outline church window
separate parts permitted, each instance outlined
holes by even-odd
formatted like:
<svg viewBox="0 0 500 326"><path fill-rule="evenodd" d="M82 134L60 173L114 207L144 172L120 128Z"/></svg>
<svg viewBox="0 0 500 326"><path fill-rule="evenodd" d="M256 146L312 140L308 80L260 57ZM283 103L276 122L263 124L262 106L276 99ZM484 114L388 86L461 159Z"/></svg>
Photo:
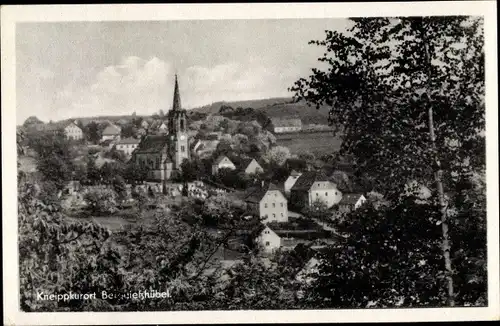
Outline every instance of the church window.
<svg viewBox="0 0 500 326"><path fill-rule="evenodd" d="M181 146L181 152L185 152L185 146Z"/></svg>
<svg viewBox="0 0 500 326"><path fill-rule="evenodd" d="M181 131L184 131L184 121L182 118L180 121L180 127Z"/></svg>

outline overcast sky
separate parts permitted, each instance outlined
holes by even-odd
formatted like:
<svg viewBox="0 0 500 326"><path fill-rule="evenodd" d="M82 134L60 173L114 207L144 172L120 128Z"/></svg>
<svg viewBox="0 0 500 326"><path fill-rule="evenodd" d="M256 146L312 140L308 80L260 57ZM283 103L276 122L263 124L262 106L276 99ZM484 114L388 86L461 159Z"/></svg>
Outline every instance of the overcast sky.
<svg viewBox="0 0 500 326"><path fill-rule="evenodd" d="M27 23L18 24L16 29L17 119L20 125L28 116L35 115L45 121L81 116L130 114L135 111L139 114L151 114L161 109L165 111L171 109L174 76L178 72L182 103L185 109L224 100L228 101L290 96L287 90L297 78L308 76L312 67L318 66L317 58L324 52L322 48L307 44L311 39L324 39L326 29L344 31L348 25L347 19L302 19L297 20L238 20L145 22L93 22Z"/></svg>

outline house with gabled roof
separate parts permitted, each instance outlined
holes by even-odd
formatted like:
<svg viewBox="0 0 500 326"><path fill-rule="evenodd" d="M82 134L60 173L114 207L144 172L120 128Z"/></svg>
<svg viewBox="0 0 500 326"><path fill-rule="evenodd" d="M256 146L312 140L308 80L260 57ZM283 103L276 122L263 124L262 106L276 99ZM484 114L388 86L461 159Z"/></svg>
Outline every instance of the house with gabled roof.
<svg viewBox="0 0 500 326"><path fill-rule="evenodd" d="M287 179L284 184L284 191L286 195L290 194L291 189L295 183L302 174L294 170L293 169L289 176Z"/></svg>
<svg viewBox="0 0 500 326"><path fill-rule="evenodd" d="M242 160L239 165L239 169L243 172L248 175L261 173L264 171L261 165L253 158L248 158Z"/></svg>
<svg viewBox="0 0 500 326"><path fill-rule="evenodd" d="M363 205L366 201L366 198L361 194L351 193L347 193L342 195L342 198L338 204L338 208L339 212L345 213L353 211L357 209Z"/></svg>
<svg viewBox="0 0 500 326"><path fill-rule="evenodd" d="M293 250L300 246L304 245L318 249L335 243L339 241L339 237L327 230L325 230L319 225L312 221L307 221L307 225L301 225L304 223L297 223L293 220L285 222L281 222L275 221L263 224L263 226L258 231L255 237L255 241L262 249L266 253L272 253L278 249L285 250Z"/></svg>
<svg viewBox="0 0 500 326"><path fill-rule="evenodd" d="M236 167L232 161L226 156L224 155L220 155L212 164L212 174L215 175L219 172L220 169L229 169L234 170L237 168Z"/></svg>
<svg viewBox="0 0 500 326"><path fill-rule="evenodd" d="M131 138L127 138L117 141L115 146L117 150L119 150L123 152L127 155L131 155L133 152L138 146L140 142L138 139L133 138L129 137Z"/></svg>
<svg viewBox="0 0 500 326"><path fill-rule="evenodd" d="M250 213L258 216L263 219L263 223L266 223L274 221L284 222L288 221L288 201L281 191L276 185L269 183L270 184L265 184L259 187L251 188L247 193L244 200Z"/></svg>
<svg viewBox="0 0 500 326"><path fill-rule="evenodd" d="M299 209L307 206L311 207L315 202L319 201L324 203L329 208L339 203L342 197L342 193L338 189L335 183L332 182L322 173L314 171L306 171L296 180L290 191L290 201L294 203Z"/></svg>
<svg viewBox="0 0 500 326"><path fill-rule="evenodd" d="M302 130L302 122L300 119L296 118L271 118L271 122L270 126L272 131L276 133L295 132Z"/></svg>
<svg viewBox="0 0 500 326"><path fill-rule="evenodd" d="M113 124L109 124L103 131L102 134L101 141L110 140L119 140L121 135L121 128Z"/></svg>

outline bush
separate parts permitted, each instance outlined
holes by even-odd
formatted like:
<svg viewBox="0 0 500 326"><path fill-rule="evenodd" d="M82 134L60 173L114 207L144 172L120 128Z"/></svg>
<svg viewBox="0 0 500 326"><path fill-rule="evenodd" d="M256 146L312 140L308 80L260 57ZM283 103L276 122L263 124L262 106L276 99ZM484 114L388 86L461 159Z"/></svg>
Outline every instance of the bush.
<svg viewBox="0 0 500 326"><path fill-rule="evenodd" d="M84 200L87 202L88 207L93 214L100 215L105 215L114 213L117 211L116 204L116 195L112 190L108 189L97 189L88 191L84 196Z"/></svg>

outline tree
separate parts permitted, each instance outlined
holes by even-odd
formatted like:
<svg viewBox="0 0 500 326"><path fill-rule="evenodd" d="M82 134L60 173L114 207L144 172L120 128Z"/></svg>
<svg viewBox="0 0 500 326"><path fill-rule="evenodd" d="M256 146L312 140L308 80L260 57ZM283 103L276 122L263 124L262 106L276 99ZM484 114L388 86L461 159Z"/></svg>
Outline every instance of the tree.
<svg viewBox="0 0 500 326"><path fill-rule="evenodd" d="M37 154L37 168L42 175L44 180L53 183L58 191L62 190L71 178L73 169L73 157L69 141L66 138L63 133L58 133L54 135L48 134L42 135L34 140L34 148Z"/></svg>
<svg viewBox="0 0 500 326"><path fill-rule="evenodd" d="M91 121L91 122L87 124L84 128L84 133L88 141L93 143L96 144L100 141L101 137L101 133L102 131L99 126L95 121Z"/></svg>
<svg viewBox="0 0 500 326"><path fill-rule="evenodd" d="M62 289L76 293L86 293L95 290L101 286L107 287L112 285L104 281L110 276L102 267L102 253L104 248L110 248L104 245L110 234L108 230L94 223L72 221L63 216L57 204L45 205L37 196L35 188L32 184L21 182L18 193L19 243L20 306L21 310L28 312L34 311L81 310L86 305L88 309L96 309L100 304L106 305L98 299L93 302L84 302L84 300L70 300L65 302L45 301L37 300L37 292L56 293Z"/></svg>
<svg viewBox="0 0 500 326"><path fill-rule="evenodd" d="M94 184L98 184L102 182L102 178L100 169L97 167L96 162L96 157L93 155L87 155L86 160L86 170L87 174L86 179L89 183Z"/></svg>
<svg viewBox="0 0 500 326"><path fill-rule="evenodd" d="M128 162L126 165L123 176L127 183L134 185L142 183L147 177L148 171L146 167L142 167L134 162Z"/></svg>
<svg viewBox="0 0 500 326"><path fill-rule="evenodd" d="M108 189L93 189L85 193L84 199L87 203L89 209L92 214L101 215L105 215L113 213L117 211L116 204L116 194L112 190Z"/></svg>
<svg viewBox="0 0 500 326"><path fill-rule="evenodd" d="M23 124L23 127L30 127L34 125L43 124L43 121L42 121L35 116L31 116L27 118Z"/></svg>
<svg viewBox="0 0 500 326"><path fill-rule="evenodd" d="M291 157L290 151L287 147L281 146L275 146L269 150L264 156L264 159L272 164L275 164L279 166L284 165L287 160Z"/></svg>
<svg viewBox="0 0 500 326"><path fill-rule="evenodd" d="M128 123L121 127L121 137L126 138L135 138L137 135L137 127L132 123Z"/></svg>
<svg viewBox="0 0 500 326"><path fill-rule="evenodd" d="M352 35L348 36L337 32L327 31L325 40L310 42L327 48L320 60L328 66L327 72L315 68L308 80L302 78L290 89L296 92L296 99L304 99L318 107L323 104L330 105L329 123L343 129L341 154L354 155L356 171L376 178L376 187L389 195L399 193L409 180L416 180L425 185L435 185L435 197L441 216L443 256L445 263L448 296L447 301L450 306L454 306L453 271L451 265L447 213L444 197L443 178L451 185L462 175L470 174L473 169L484 169L481 159L471 164L475 156L484 157L484 137L480 134L484 127L484 64L482 20L452 16L438 17L368 18L353 19Z"/></svg>

